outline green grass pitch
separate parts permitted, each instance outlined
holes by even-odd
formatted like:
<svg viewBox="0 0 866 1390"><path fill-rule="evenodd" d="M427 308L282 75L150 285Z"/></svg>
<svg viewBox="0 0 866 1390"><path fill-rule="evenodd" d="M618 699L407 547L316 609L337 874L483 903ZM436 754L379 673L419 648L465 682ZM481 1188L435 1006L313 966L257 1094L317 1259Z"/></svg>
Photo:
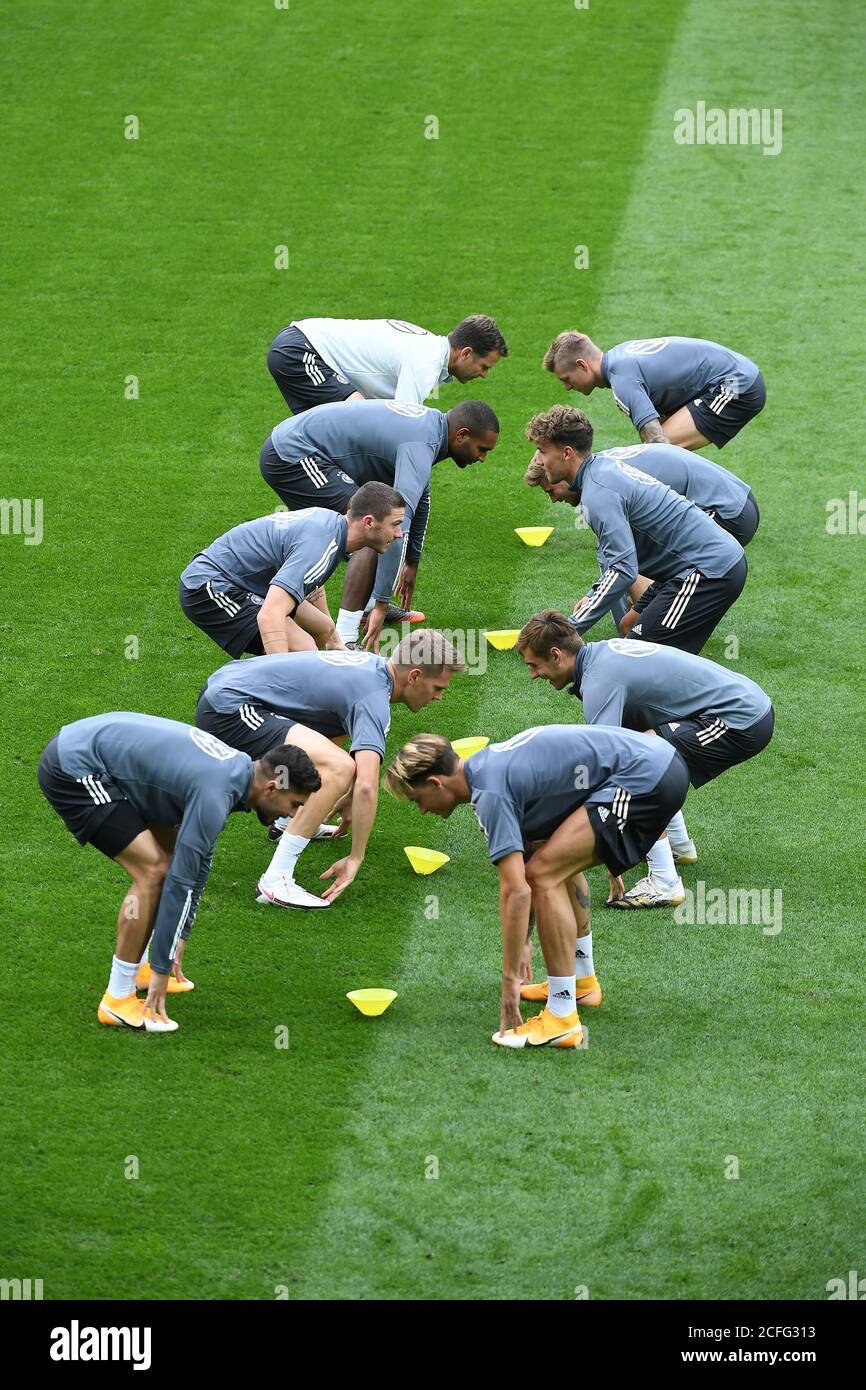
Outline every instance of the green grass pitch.
<svg viewBox="0 0 866 1390"><path fill-rule="evenodd" d="M2 494L44 500L43 543L1 535L3 1059L1 1160L2 1276L43 1278L46 1298L272 1298L571 1299L582 1285L592 1298L824 1298L827 1280L864 1267L863 946L863 536L827 533L827 502L864 484L862 186L853 171L864 142L863 13L843 0L734 0L721 11L708 0L536 0L392 0L192 5L40 2L6 18L5 263ZM464 473L440 464L417 596L432 623L453 630L517 625L542 605L569 605L594 576L593 551L568 514L522 486L527 417L564 396L539 360L557 330L580 326L604 344L670 332L714 337L754 356L767 376L769 405L722 457L753 485L763 512L745 591L704 652L719 661L735 636L738 666L772 693L779 723L771 749L686 802L701 860L685 881L783 892L783 926L678 926L669 913L593 918L604 1008L586 1015L590 1047L575 1054L504 1055L487 1041L498 1022L499 938L495 876L468 808L443 824L385 799L362 876L324 920L255 908L251 889L268 853L261 830L237 816L224 835L186 960L197 992L174 1003L178 1035L146 1042L96 1025L125 875L74 842L37 792L40 749L63 722L119 707L187 719L220 654L178 611L177 573L199 546L274 503L257 470L260 442L285 411L263 361L272 333L304 314L405 317L445 332L469 311L496 315L512 352L478 391L501 415L501 442L486 464ZM413 729L504 737L538 722L579 718L577 703L530 683L515 653L499 653L428 714L395 713L393 747ZM784 148L677 146L673 112L698 103L783 110ZM343 997L350 987L383 984L400 992L384 1019L364 1021ZM602 446L635 441L607 392L587 405ZM446 850L452 862L431 880L412 876L401 847L418 841ZM542 551L525 550L511 528L552 521L556 531ZM332 862L328 846L310 847L304 882ZM444 409L467 390L444 387Z"/></svg>

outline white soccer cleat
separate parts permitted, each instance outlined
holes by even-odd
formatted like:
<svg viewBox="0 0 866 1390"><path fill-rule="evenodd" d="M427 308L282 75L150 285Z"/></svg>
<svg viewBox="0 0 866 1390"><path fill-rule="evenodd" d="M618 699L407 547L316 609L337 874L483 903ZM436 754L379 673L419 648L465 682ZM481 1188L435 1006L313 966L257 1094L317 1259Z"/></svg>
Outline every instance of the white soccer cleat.
<svg viewBox="0 0 866 1390"><path fill-rule="evenodd" d="M268 904L284 908L313 909L329 908L331 904L325 899L310 893L285 874L275 876L265 884L264 878L260 879L256 891L256 902L263 904Z"/></svg>
<svg viewBox="0 0 866 1390"><path fill-rule="evenodd" d="M288 818L279 818L268 827L268 838L274 842L278 842L286 829L292 824ZM323 841L331 838L336 832L339 826L322 823L312 837L312 841Z"/></svg>
<svg viewBox="0 0 866 1390"><path fill-rule="evenodd" d="M676 864L695 864L698 860L697 850L693 840L689 839L679 844L670 843L673 859Z"/></svg>
<svg viewBox="0 0 866 1390"><path fill-rule="evenodd" d="M319 825L318 829L312 837L312 841L323 841L332 838L336 833L340 826L333 824L323 823Z"/></svg>
<svg viewBox="0 0 866 1390"><path fill-rule="evenodd" d="M627 891L623 899L610 899L607 905L619 909L643 909L661 907L667 908L677 906L685 902L685 892L682 880L678 877L675 885L665 885L650 873Z"/></svg>

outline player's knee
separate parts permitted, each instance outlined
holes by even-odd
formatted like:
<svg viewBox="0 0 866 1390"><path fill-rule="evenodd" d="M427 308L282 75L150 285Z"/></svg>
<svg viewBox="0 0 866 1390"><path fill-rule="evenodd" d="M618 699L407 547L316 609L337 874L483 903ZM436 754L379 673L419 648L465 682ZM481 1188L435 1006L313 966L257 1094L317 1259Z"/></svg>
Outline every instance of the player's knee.
<svg viewBox="0 0 866 1390"><path fill-rule="evenodd" d="M540 858L528 860L525 869L525 876L528 883L533 892L542 891L550 887L553 881L549 866Z"/></svg>
<svg viewBox="0 0 866 1390"><path fill-rule="evenodd" d="M161 852L139 867L135 877L137 886L150 891L161 888L168 874L170 863L170 857L166 852Z"/></svg>

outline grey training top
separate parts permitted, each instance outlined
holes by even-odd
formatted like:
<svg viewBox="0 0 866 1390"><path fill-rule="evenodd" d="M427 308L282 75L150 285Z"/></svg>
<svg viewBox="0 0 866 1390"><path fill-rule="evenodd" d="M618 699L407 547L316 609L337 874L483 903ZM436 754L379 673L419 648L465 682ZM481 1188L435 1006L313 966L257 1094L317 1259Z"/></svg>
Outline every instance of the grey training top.
<svg viewBox="0 0 866 1390"><path fill-rule="evenodd" d="M429 485L433 465L448 455L448 418L443 412L420 405L394 401L363 400L358 402L326 404L283 421L272 430L271 441L278 456L286 462L297 462L311 455L322 457L338 467L360 486L369 481L381 481L397 489L405 500L404 537ZM373 593L378 602L387 600L392 593L405 541L395 541L379 559Z"/></svg>
<svg viewBox="0 0 866 1390"><path fill-rule="evenodd" d="M749 486L728 469L689 450L667 443L642 444L612 448L604 451L607 456L628 462L694 503L705 512L727 519L739 517L751 492Z"/></svg>
<svg viewBox="0 0 866 1390"><path fill-rule="evenodd" d="M347 559L348 524L345 517L331 510L315 507L296 511L282 511L235 526L196 555L181 575L181 581L188 590L210 584L215 593L231 585L264 597L272 584L284 589L300 604L307 595L325 583L338 565Z"/></svg>
<svg viewBox="0 0 866 1390"><path fill-rule="evenodd" d="M175 721L136 713L120 712L86 718L63 727L58 736L58 758L63 772L77 780L93 777L115 783L144 821L179 828L154 927L151 950L152 969L161 974L169 973L181 935L188 936L211 865L214 847L230 812L245 810L254 767L250 758L203 731Z"/></svg>
<svg viewBox="0 0 866 1390"><path fill-rule="evenodd" d="M236 713L244 704L259 704L277 715L292 719L332 738L349 733L351 753L368 748L384 758L386 736L390 728L393 681L386 659L372 653L356 651L302 652L272 654L229 662L211 676L203 692L207 702L220 714Z"/></svg>
<svg viewBox="0 0 866 1390"><path fill-rule="evenodd" d="M588 724L620 725L641 731L710 711L732 729L745 730L764 716L771 706L770 698L757 683L712 661L671 647L630 639L616 639L584 645L577 653L572 693L581 699Z"/></svg>
<svg viewBox="0 0 866 1390"><path fill-rule="evenodd" d="M711 579L725 575L744 555L743 547L693 503L638 468L605 451L587 456L570 488L579 494L582 513L597 537L600 576L589 592L590 603L570 621L581 634L602 617L626 592L640 573L659 581L680 578L696 570Z"/></svg>
<svg viewBox="0 0 866 1390"><path fill-rule="evenodd" d="M755 382L759 369L755 363L743 355L712 341L675 336L630 341L617 345L603 354L601 368L602 377L611 387L616 403L630 418L638 431L652 419L667 417L688 402L698 398L716 384L729 382L736 394L742 394Z"/></svg>
<svg viewBox="0 0 866 1390"><path fill-rule="evenodd" d="M578 806L612 802L618 788L640 797L652 791L667 771L675 752L672 745L657 737L604 726L548 725L527 730L502 743L488 745L463 765L473 808L487 840L490 859L495 863L513 852L523 852L525 842L547 838Z"/></svg>

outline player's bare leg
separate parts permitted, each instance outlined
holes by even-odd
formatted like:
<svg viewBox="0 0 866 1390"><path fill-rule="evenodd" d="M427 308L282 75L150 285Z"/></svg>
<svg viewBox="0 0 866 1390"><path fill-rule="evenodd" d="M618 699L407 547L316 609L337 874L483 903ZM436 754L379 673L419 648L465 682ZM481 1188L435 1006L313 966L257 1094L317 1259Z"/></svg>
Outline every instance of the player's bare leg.
<svg viewBox="0 0 866 1390"><path fill-rule="evenodd" d="M282 906L326 908L330 905L326 900L308 892L295 883L294 875L298 859L313 837L332 814L335 807L349 792L355 775L355 763L351 755L326 736L297 723L286 734L285 743L301 748L312 760L321 779L321 788L313 793L287 824L274 852L271 862L259 881L258 900Z"/></svg>
<svg viewBox="0 0 866 1390"><path fill-rule="evenodd" d="M313 648L329 650L344 649L344 643L337 633L335 624L330 614L324 589L319 589L309 596L298 606L293 616L295 624L302 629L312 640ZM289 650L301 649L292 645L290 640Z"/></svg>
<svg viewBox="0 0 866 1390"><path fill-rule="evenodd" d="M116 946L109 983L98 1010L99 1021L110 1026L124 1025L139 1031L170 1031L177 1027L168 1017L163 1006L150 1018L146 1000L138 1000L135 993L135 983L141 957L152 932L171 856L161 845L151 829L145 829L113 859L129 874L132 881L122 903L118 917Z"/></svg>
<svg viewBox="0 0 866 1390"><path fill-rule="evenodd" d="M346 569L340 609L337 622L337 631L344 643L357 642L362 617L368 601L372 593L379 556L372 549L361 549L350 556Z"/></svg>
<svg viewBox="0 0 866 1390"><path fill-rule="evenodd" d="M546 1046L575 1047L582 1041L582 1028L577 1014L575 960L578 928L588 926L588 913L583 917L583 905L577 899L573 886L582 871L599 863L594 833L584 808L580 807L559 826L552 837L527 860L525 868L526 881L531 889L539 939L548 973L548 999L542 1012L519 1027L494 1035L493 1041L508 1047Z"/></svg>
<svg viewBox="0 0 866 1390"><path fill-rule="evenodd" d="M590 916L590 891L588 881L584 873L580 871L567 881L567 889L576 927L575 970L576 1003L580 1007L596 1007L601 1004L603 996L594 968L592 934ZM521 989L521 998L529 1002L547 1002L547 980L536 984L526 983Z"/></svg>
<svg viewBox="0 0 866 1390"><path fill-rule="evenodd" d="M639 575L628 591L628 595L632 605L636 605L643 594L653 581L643 575Z"/></svg>
<svg viewBox="0 0 866 1390"><path fill-rule="evenodd" d="M687 406L684 406L665 419L662 426L664 434L669 443L694 451L707 447L711 442L696 427L692 416Z"/></svg>
<svg viewBox="0 0 866 1390"><path fill-rule="evenodd" d="M186 945L186 940L182 938L178 943L172 972L167 987L167 994L189 993L195 988L194 983L184 973L182 963ZM173 854L177 836L177 828L149 823L148 828L161 847L169 857ZM145 941L135 982L136 990L149 990L153 977L153 972L148 959L149 936Z"/></svg>

